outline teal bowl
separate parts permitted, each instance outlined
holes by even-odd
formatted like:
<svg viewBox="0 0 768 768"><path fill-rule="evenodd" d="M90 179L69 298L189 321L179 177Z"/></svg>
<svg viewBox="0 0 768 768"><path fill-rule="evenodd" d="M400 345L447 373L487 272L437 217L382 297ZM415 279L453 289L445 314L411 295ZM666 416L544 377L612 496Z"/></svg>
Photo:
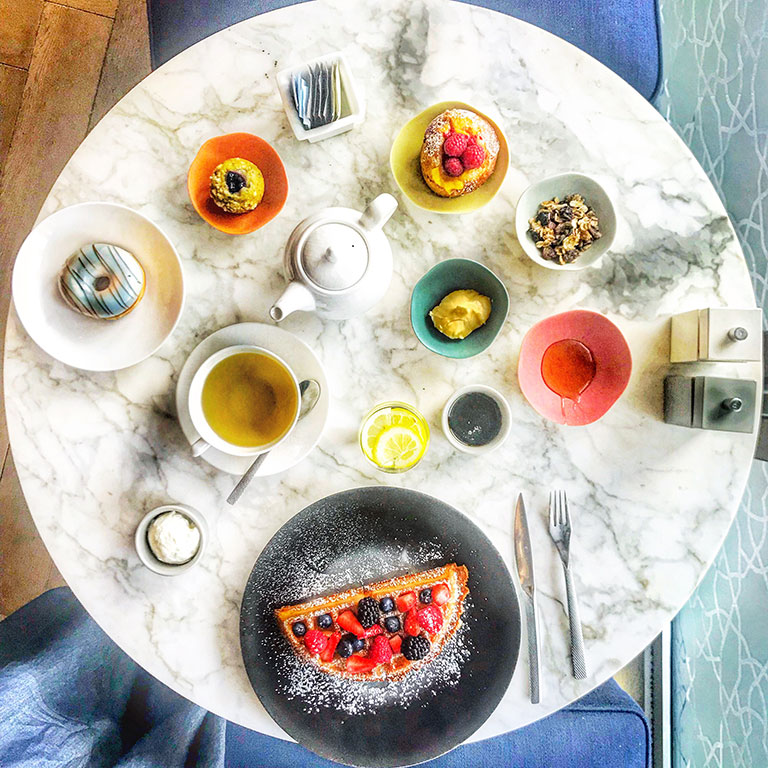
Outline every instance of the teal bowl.
<svg viewBox="0 0 768 768"><path fill-rule="evenodd" d="M432 268L416 283L411 296L411 325L419 341L430 350L447 358L464 359L477 355L489 348L498 335L506 319L509 308L509 296L503 283L491 270L478 262L467 259L457 258L443 261ZM492 307L488 321L464 339L449 339L435 328L428 313L447 295L459 289L473 289L491 299Z"/></svg>

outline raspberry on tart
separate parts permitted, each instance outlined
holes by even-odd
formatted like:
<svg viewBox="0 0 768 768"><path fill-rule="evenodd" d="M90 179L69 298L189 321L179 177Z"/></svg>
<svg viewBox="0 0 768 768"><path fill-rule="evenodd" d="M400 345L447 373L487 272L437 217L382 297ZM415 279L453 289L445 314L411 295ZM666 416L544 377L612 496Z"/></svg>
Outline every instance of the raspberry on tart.
<svg viewBox="0 0 768 768"><path fill-rule="evenodd" d="M485 150L476 143L473 143L468 146L462 154L460 159L464 169L469 170L479 168L482 166L485 159Z"/></svg>
<svg viewBox="0 0 768 768"><path fill-rule="evenodd" d="M361 680L398 680L419 665L438 655L460 626L464 600L469 591L467 585L468 573L466 567L452 563L441 567L357 587L335 594L280 608L274 612L283 633L299 657L332 675ZM303 636L297 636L294 626L310 627ZM444 601L438 605L435 596ZM326 616L332 617L328 627Z"/></svg>
<svg viewBox="0 0 768 768"><path fill-rule="evenodd" d="M375 638L369 651L368 658L373 660L378 664L389 662L393 655L393 650L388 640L384 636L380 635Z"/></svg>
<svg viewBox="0 0 768 768"><path fill-rule="evenodd" d="M309 630L304 637L304 645L310 654L319 654L325 649L328 643L328 639L322 631L318 630Z"/></svg>
<svg viewBox="0 0 768 768"><path fill-rule="evenodd" d="M494 171L500 148L499 137L490 122L472 111L464 109L449 109L434 118L426 129L420 155L421 172L425 182L433 192L443 197L456 197L467 194L477 189L488 180Z"/></svg>
<svg viewBox="0 0 768 768"><path fill-rule="evenodd" d="M459 158L455 157L448 157L445 161L443 167L444 172L452 177L457 177L464 173L464 166Z"/></svg>

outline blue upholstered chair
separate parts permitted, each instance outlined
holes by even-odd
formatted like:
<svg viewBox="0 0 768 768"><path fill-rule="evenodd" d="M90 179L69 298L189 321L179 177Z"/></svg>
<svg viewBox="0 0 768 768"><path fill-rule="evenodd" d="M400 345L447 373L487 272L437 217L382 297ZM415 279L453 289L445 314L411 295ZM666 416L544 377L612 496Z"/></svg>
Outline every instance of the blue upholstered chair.
<svg viewBox="0 0 768 768"><path fill-rule="evenodd" d="M568 41L595 57L622 77L647 98L653 99L662 78L657 0L470 0L460 0L471 4L486 7L526 21L549 31ZM148 0L148 9L152 63L155 68L194 43L226 27L261 13L295 4L303 0Z"/></svg>

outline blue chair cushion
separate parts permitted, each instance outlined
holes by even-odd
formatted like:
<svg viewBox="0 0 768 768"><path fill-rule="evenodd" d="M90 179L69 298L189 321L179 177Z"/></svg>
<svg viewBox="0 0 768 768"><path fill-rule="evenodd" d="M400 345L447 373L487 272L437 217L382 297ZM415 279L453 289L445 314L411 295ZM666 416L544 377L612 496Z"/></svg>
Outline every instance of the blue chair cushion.
<svg viewBox="0 0 768 768"><path fill-rule="evenodd" d="M501 736L461 746L444 756L420 765L427 768L498 768L503 765L518 768L646 768L650 765L651 741L648 722L641 708L612 679L571 705L533 724ZM318 757L299 745L277 739L228 723L226 734L226 768L330 768L339 764Z"/></svg>
<svg viewBox="0 0 768 768"><path fill-rule="evenodd" d="M551 32L570 42L604 63L648 99L655 97L661 78L661 52L657 0L471 0L471 4L483 6L521 19ZM192 44L228 26L261 13L294 4L302 0L148 0L148 11L151 53L153 68L159 66Z"/></svg>

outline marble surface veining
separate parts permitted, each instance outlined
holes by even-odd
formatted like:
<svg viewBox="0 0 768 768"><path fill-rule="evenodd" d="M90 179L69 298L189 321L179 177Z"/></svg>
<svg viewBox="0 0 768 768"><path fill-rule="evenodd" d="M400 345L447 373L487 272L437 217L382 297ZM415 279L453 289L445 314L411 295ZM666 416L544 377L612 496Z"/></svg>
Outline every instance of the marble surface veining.
<svg viewBox="0 0 768 768"><path fill-rule="evenodd" d="M642 649L682 605L718 550L743 492L753 448L753 436L670 428L660 421L670 313L703 306L755 306L745 263L721 203L692 155L648 103L599 63L541 30L485 10L452 3L330 0L278 11L231 28L193 47L150 76L112 110L77 151L53 189L41 215L93 198L122 202L153 218L175 242L184 263L188 301L178 329L154 356L129 370L100 374L81 372L50 359L26 336L12 312L7 334L5 376L9 426L16 465L33 516L60 570L93 617L127 653L166 684L213 712L266 733L281 735L252 692L241 663L238 636L239 603L247 575L263 546L285 520L315 499L348 487L387 483L415 488L453 503L482 527L512 566L510 531L514 497L526 493L539 594L543 703L528 703L525 641L515 676L503 702L474 738L493 736L553 712L604 680ZM173 414L174 383L188 353L206 334L236 321L267 321L267 310L284 285L280 255L288 235L301 218L329 204L360 208L383 190L395 194L401 206L385 228L392 244L396 271L385 299L363 317L338 323L299 313L281 324L314 347L327 369L333 396L329 424L317 450L289 472L259 481L234 509L224 503L234 479L193 458ZM434 216L406 205L388 170L389 147L400 126L427 104L457 98L497 114L510 142L510 171L496 200L474 215ZM550 314L577 307L605 312L623 329L633 353L634 371L626 394L600 422L585 428L564 428L543 420L523 400L515 375L519 344L528 327ZM615 246L598 268L562 274L539 268L526 258L513 235L514 202L529 181L570 168L598 174L615 197L619 221ZM239 239L217 232L197 217L186 195L186 171L200 144L213 135L241 130L256 133L273 144L286 164L292 191L281 215L262 230ZM452 255L476 258L494 270L510 290L511 309L505 328L489 352L467 361L444 360L419 345L407 320L410 288L431 265ZM367 97L367 120L351 133L314 145L293 139L273 81L276 70L335 49L344 49ZM167 579L145 570L133 550L132 533L145 510L171 499L191 504L207 516L212 535L204 561L182 577ZM355 441L360 418L373 403L398 398L417 405L430 419L433 435L427 457L413 470L397 477L380 474L367 465ZM454 388L469 382L489 383L507 395L515 422L510 439L491 456L475 458L455 452L439 432L440 409ZM580 683L571 678L561 565L546 530L546 498L551 487L567 488L574 522L573 558L590 678ZM760 378L759 364L685 366L682 370Z"/></svg>

